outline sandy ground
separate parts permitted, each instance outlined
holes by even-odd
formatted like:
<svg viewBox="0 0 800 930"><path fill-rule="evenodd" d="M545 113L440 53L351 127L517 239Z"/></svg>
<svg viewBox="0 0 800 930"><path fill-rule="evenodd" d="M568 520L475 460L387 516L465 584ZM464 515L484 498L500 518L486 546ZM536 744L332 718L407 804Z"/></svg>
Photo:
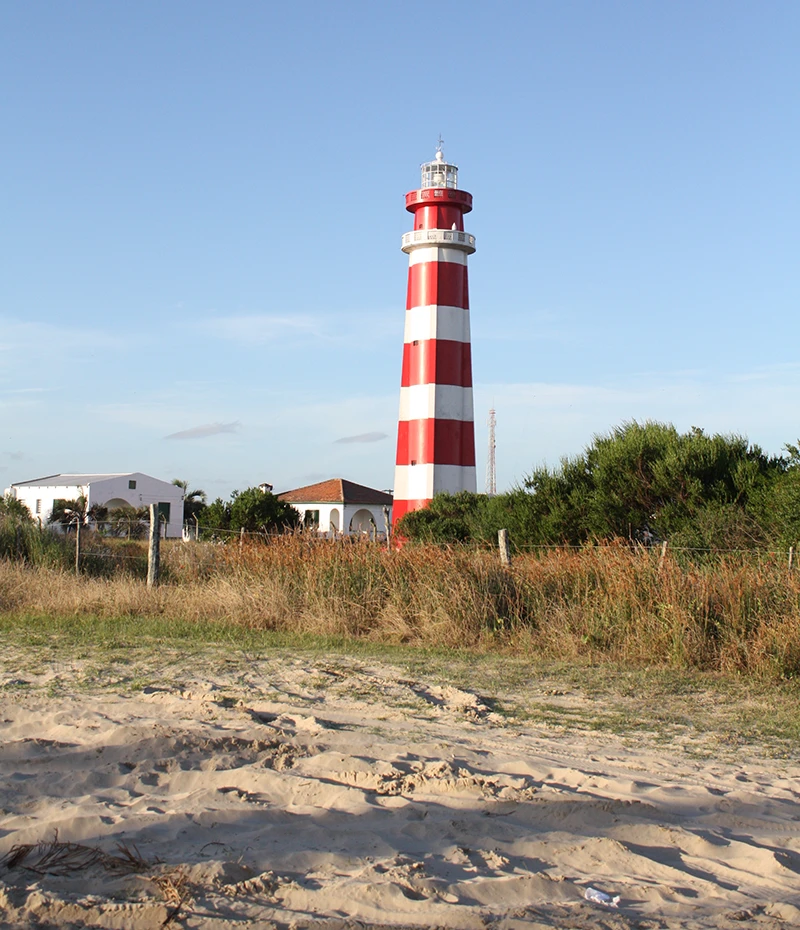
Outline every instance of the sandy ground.
<svg viewBox="0 0 800 930"><path fill-rule="evenodd" d="M3 927L208 928L256 927L339 928L384 926L462 928L785 928L800 924L800 765L749 752L710 759L695 746L666 745L653 734L627 738L525 722L497 713L491 701L467 690L409 678L388 664L293 656L221 663L213 668L173 668L155 683L96 681L89 687L81 665L4 678L0 716L0 923ZM586 900L589 886L620 898L616 908ZM580 695L550 695L548 701L581 702Z"/></svg>

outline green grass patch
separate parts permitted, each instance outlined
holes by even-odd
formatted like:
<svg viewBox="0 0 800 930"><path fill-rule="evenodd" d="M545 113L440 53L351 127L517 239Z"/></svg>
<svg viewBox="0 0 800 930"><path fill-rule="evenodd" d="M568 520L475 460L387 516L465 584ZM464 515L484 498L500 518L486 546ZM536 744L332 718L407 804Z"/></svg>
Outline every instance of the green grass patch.
<svg viewBox="0 0 800 930"><path fill-rule="evenodd" d="M258 630L223 621L191 621L161 616L121 617L90 616L67 617L38 614L0 614L0 641L18 646L62 648L67 649L76 657L97 656L98 650L116 651L146 648L157 645L178 646L229 646L241 649L265 651L292 648L316 653L344 648L349 654L382 654L393 651L395 647L371 643L357 638L340 635L317 635L301 632ZM80 652L81 647L90 651Z"/></svg>
<svg viewBox="0 0 800 930"><path fill-rule="evenodd" d="M223 679L226 704L254 691L249 675L263 663L292 661L300 664L308 691L378 703L385 697L370 681L356 682L359 675L377 666L392 681L412 680L427 685L450 685L479 695L495 714L494 726L543 728L548 732L588 732L648 740L706 758L721 758L746 747L765 756L800 757L800 685L795 681L773 682L684 669L624 667L618 664L555 661L489 651L385 644L357 637L254 630L234 623L173 620L165 617L56 617L32 613L0 614L0 688L9 696L40 692L56 698L68 692L133 694L154 683L182 687L182 682ZM409 697L396 699L394 707L417 713L424 704ZM270 691L270 699L287 700L278 693Z"/></svg>

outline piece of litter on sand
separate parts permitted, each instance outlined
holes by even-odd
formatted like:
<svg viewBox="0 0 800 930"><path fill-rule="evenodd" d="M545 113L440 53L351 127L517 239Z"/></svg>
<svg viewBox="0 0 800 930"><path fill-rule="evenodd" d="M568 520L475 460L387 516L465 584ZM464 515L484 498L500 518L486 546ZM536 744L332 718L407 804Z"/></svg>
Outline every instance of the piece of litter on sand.
<svg viewBox="0 0 800 930"><path fill-rule="evenodd" d="M601 905L607 907L617 908L620 900L620 895L612 896L604 892L590 886L585 889L585 898L590 901Z"/></svg>

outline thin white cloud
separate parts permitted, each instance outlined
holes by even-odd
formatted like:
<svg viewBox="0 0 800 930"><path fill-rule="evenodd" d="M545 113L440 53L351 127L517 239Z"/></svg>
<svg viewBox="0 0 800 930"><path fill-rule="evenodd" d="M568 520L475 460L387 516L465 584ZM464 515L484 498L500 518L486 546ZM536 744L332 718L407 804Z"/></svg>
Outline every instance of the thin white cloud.
<svg viewBox="0 0 800 930"><path fill-rule="evenodd" d="M403 315L395 308L388 311L340 311L335 314L335 319L312 314L246 314L210 317L197 323L196 328L208 335L248 347L300 340L314 340L322 343L348 345L353 338L358 338L362 350L367 346L374 346L402 337Z"/></svg>
<svg viewBox="0 0 800 930"><path fill-rule="evenodd" d="M262 345L294 337L324 338L324 334L319 320L313 317L300 315L282 316L260 314L210 318L199 322L199 328L211 336L248 346Z"/></svg>
<svg viewBox="0 0 800 930"><path fill-rule="evenodd" d="M205 438L216 435L234 433L239 431L241 424L237 421L227 423L212 423L190 428L167 435L164 439L194 439Z"/></svg>
<svg viewBox="0 0 800 930"><path fill-rule="evenodd" d="M104 330L71 325L65 326L35 321L24 321L11 317L0 317L0 351L58 355L62 357L71 352L83 350L110 349L123 345L123 339Z"/></svg>
<svg viewBox="0 0 800 930"><path fill-rule="evenodd" d="M0 407L7 411L37 410L37 416L47 405L50 398L44 395L53 393L48 389L40 389L36 390L30 389L0 389Z"/></svg>
<svg viewBox="0 0 800 930"><path fill-rule="evenodd" d="M388 434L384 432L377 432L377 431L339 438L333 442L337 444L364 443L373 443L388 438Z"/></svg>
<svg viewBox="0 0 800 930"><path fill-rule="evenodd" d="M27 388L23 388L9 389L2 392L3 393L16 395L33 394L49 392L53 391L55 388L41 387L29 387Z"/></svg>

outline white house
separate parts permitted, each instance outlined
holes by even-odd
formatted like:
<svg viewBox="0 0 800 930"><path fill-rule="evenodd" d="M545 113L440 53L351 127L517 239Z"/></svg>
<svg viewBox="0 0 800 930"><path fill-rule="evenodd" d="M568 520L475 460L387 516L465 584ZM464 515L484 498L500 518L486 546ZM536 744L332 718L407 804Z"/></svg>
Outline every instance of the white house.
<svg viewBox="0 0 800 930"><path fill-rule="evenodd" d="M82 495L86 500L88 508L94 505L101 505L109 509L130 506L137 508L156 502L166 522L165 535L172 538L181 536L183 520L183 489L168 482L140 473L122 473L118 474L58 474L12 484L5 492L5 496L15 498L26 505L34 517L46 524L57 500L74 500Z"/></svg>
<svg viewBox="0 0 800 930"><path fill-rule="evenodd" d="M337 478L277 494L278 498L289 503L299 512L304 525L317 528L321 534L368 535L385 535L387 524L391 526L391 511L393 499L391 494L354 483L345 479Z"/></svg>

